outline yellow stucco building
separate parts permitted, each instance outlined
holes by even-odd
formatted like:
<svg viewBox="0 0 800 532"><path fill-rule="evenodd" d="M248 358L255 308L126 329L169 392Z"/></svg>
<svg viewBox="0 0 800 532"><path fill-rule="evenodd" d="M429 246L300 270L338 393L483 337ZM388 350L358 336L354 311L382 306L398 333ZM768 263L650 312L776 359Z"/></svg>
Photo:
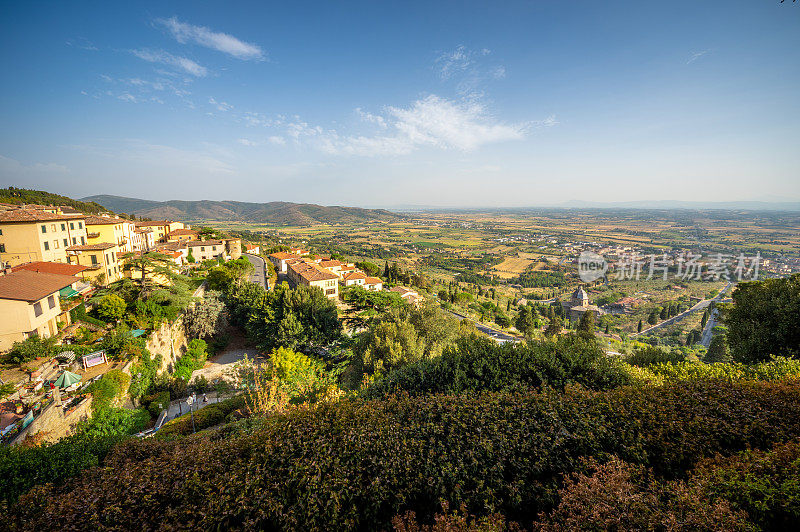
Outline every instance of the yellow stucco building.
<svg viewBox="0 0 800 532"><path fill-rule="evenodd" d="M86 245L87 239L85 216L73 216L53 213L43 210L16 209L0 213L0 260L6 267L34 261L49 261L66 263L67 247L74 245Z"/></svg>

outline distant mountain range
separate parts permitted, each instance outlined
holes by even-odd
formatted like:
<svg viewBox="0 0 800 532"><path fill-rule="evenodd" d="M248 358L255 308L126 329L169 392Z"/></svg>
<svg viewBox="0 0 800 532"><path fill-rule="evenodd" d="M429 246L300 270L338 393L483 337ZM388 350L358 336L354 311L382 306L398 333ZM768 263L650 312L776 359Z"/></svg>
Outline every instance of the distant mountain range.
<svg viewBox="0 0 800 532"><path fill-rule="evenodd" d="M322 223L355 223L375 221L395 221L404 219L404 216L384 209L368 209L352 207L330 206L284 202L254 203L231 201L214 201L210 200L192 201L171 200L162 202L109 195L95 195L80 200L98 203L117 213L124 213L156 219L169 219L183 221L243 221L289 225L312 225Z"/></svg>
<svg viewBox="0 0 800 532"><path fill-rule="evenodd" d="M723 202L701 201L662 200L642 201L610 202L597 202L573 200L559 205L557 207L570 208L649 209L664 210L685 209L694 210L705 210L709 209L730 210L777 211L800 211L800 202L744 201L731 201Z"/></svg>

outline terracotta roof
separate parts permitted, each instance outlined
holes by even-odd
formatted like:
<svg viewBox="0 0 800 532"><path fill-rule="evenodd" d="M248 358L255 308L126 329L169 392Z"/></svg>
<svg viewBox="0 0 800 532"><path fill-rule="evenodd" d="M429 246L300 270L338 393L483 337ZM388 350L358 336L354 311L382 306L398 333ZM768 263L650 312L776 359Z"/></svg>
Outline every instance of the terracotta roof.
<svg viewBox="0 0 800 532"><path fill-rule="evenodd" d="M391 288L390 291L399 293L401 296L405 296L411 294L416 295L418 294L414 291L405 287L399 286L398 286Z"/></svg>
<svg viewBox="0 0 800 532"><path fill-rule="evenodd" d="M355 271L344 276L343 278L346 280L362 279L366 279L367 277L364 273L357 271Z"/></svg>
<svg viewBox="0 0 800 532"><path fill-rule="evenodd" d="M26 270L21 270L0 276L0 298L7 299L34 302L75 283L77 279L73 276L45 273Z"/></svg>
<svg viewBox="0 0 800 532"><path fill-rule="evenodd" d="M206 246L223 245L224 247L225 242L221 240L212 240L202 241L194 240L192 241L185 241L185 244L190 247Z"/></svg>
<svg viewBox="0 0 800 532"><path fill-rule="evenodd" d="M329 280L338 279L338 276L334 274L308 263L302 262L297 262L299 263L290 264L290 268L299 275L309 282L314 281Z"/></svg>
<svg viewBox="0 0 800 532"><path fill-rule="evenodd" d="M166 235L169 236L190 235L198 235L198 232L190 229L178 229L171 231Z"/></svg>
<svg viewBox="0 0 800 532"><path fill-rule="evenodd" d="M163 226L167 225L172 222L170 222L165 220L160 220L162 221L139 221L135 222L136 227L158 226Z"/></svg>
<svg viewBox="0 0 800 532"><path fill-rule="evenodd" d="M136 233L152 233L153 231L152 229L148 228L142 229L138 228L133 231Z"/></svg>
<svg viewBox="0 0 800 532"><path fill-rule="evenodd" d="M66 248L66 251L91 251L106 250L117 246L116 244L110 243L94 243L96 244L77 245Z"/></svg>
<svg viewBox="0 0 800 532"><path fill-rule="evenodd" d="M73 220L82 219L82 216L71 216L56 214L41 210L19 209L0 213L0 223L19 223L43 221L62 220Z"/></svg>
<svg viewBox="0 0 800 532"><path fill-rule="evenodd" d="M86 225L114 225L127 222L129 221L119 218L113 217L91 216L87 216L85 221Z"/></svg>
<svg viewBox="0 0 800 532"><path fill-rule="evenodd" d="M382 284L382 280L380 278L374 277L367 277L365 280L365 284L371 285L378 284Z"/></svg>
<svg viewBox="0 0 800 532"><path fill-rule="evenodd" d="M299 258L299 256L295 254L286 252L277 252L272 254L269 256L279 260L283 260L293 258Z"/></svg>
<svg viewBox="0 0 800 532"><path fill-rule="evenodd" d="M63 275L69 275L73 276L89 268L81 265L76 265L54 262L37 261L16 266L12 268L12 271L27 270L36 272L49 273Z"/></svg>
<svg viewBox="0 0 800 532"><path fill-rule="evenodd" d="M318 264L322 267L326 268L338 266L342 266L344 264L337 260L323 260Z"/></svg>

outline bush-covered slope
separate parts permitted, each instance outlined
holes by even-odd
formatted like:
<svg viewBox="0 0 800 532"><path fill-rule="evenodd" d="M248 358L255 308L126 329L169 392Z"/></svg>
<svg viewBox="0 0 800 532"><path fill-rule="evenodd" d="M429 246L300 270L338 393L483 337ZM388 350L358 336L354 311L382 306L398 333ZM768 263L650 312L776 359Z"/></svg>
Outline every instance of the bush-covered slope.
<svg viewBox="0 0 800 532"><path fill-rule="evenodd" d="M77 529L154 529L165 525L186 529L377 529L390 527L392 517L413 509L420 519L429 519L441 510L441 501L479 516L499 512L514 521L529 525L541 511L550 511L556 504L559 484L564 475L585 468L583 458L592 457L604 462L614 455L629 463L650 466L659 478L683 477L700 459L719 453L726 455L751 447L764 450L800 435L800 382L768 383L685 382L675 385L647 388L625 387L601 393L568 388L565 393L495 394L390 398L384 401L347 401L270 417L253 434L200 436L172 442L140 441L120 445L100 468L90 469L66 488L38 487L21 498L8 517L18 530L31 530L65 523Z"/></svg>
<svg viewBox="0 0 800 532"><path fill-rule="evenodd" d="M400 220L404 216L382 209L366 209L353 207L329 206L283 202L252 203L246 202L205 200L199 201L190 201L172 200L163 202L107 195L90 196L83 200L100 202L119 212L124 212L155 219L204 220L240 220L258 223L271 223L289 225L309 225L321 223L353 223L373 221L389 221Z"/></svg>
<svg viewBox="0 0 800 532"><path fill-rule="evenodd" d="M93 201L80 201L64 196L44 191L11 187L0 189L0 202L16 204L32 204L47 205L70 206L82 212L91 214L103 212L109 209Z"/></svg>

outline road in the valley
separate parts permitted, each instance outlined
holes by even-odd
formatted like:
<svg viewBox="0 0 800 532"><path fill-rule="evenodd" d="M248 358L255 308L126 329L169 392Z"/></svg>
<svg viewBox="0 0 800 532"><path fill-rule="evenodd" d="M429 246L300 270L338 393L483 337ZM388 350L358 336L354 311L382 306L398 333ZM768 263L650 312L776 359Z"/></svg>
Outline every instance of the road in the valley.
<svg viewBox="0 0 800 532"><path fill-rule="evenodd" d="M731 282L728 283L714 298L705 300L699 302L689 309L675 316L641 331L641 333L634 333L629 336L634 337L648 334L660 328L682 320L694 312L705 309L710 305L712 301L718 301L722 299L724 295L731 286Z"/></svg>
<svg viewBox="0 0 800 532"><path fill-rule="evenodd" d="M245 253L241 254L254 266L254 270L248 279L253 283L260 284L264 289L269 289L269 282L267 276L268 269L267 268L265 259L259 256Z"/></svg>

